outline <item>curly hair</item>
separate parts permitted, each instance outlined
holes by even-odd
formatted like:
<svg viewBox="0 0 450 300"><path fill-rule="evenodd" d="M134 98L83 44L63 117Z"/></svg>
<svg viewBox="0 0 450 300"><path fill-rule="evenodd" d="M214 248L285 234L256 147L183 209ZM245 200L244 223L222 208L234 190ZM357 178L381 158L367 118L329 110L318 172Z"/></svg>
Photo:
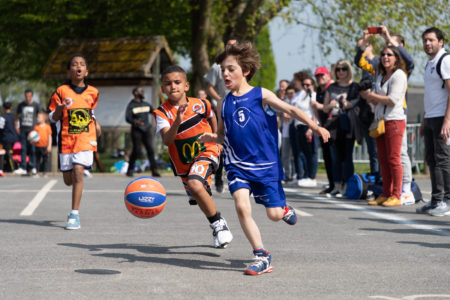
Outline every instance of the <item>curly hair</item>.
<svg viewBox="0 0 450 300"><path fill-rule="evenodd" d="M249 71L249 73L246 77L247 82L249 82L260 67L260 62L259 55L257 51L253 46L251 42L245 41L243 42L239 42L234 44L230 44L226 46L224 51L215 58L215 62L220 65L228 56L234 56L238 64L241 68L243 72Z"/></svg>

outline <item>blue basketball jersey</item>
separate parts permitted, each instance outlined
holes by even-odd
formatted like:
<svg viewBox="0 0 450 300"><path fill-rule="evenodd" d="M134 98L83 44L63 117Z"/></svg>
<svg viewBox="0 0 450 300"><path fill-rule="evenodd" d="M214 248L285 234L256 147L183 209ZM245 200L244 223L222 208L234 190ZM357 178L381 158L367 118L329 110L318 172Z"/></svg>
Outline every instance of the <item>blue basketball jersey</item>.
<svg viewBox="0 0 450 300"><path fill-rule="evenodd" d="M229 92L223 101L221 114L224 124L224 163L226 171L236 173L239 178L260 182L265 181L277 181L284 180L284 174L280 158L278 147L278 138L277 119L276 112L269 107L262 108L262 91L260 87L255 87L247 93L241 96L235 96Z"/></svg>

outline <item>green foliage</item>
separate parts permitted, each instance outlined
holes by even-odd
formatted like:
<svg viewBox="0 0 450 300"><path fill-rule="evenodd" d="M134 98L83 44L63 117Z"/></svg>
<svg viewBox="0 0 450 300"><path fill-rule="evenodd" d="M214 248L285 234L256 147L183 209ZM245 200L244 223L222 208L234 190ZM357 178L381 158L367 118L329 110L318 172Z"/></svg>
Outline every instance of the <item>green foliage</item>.
<svg viewBox="0 0 450 300"><path fill-rule="evenodd" d="M276 67L272 50L270 38L270 33L268 27L269 26L265 26L256 37L255 41L255 45L259 53L260 57L261 68L256 73L252 79L250 83L252 85L266 88L270 90L274 90L276 86Z"/></svg>
<svg viewBox="0 0 450 300"><path fill-rule="evenodd" d="M135 0L131 1L119 0L98 0L94 1L66 0L51 1L47 0L40 1L24 0L20 1L0 0L0 10L7 13L0 18L0 82L10 81L15 78L26 79L39 79L44 65L61 38L71 39L131 36L165 35L172 49L182 54L189 54L191 33L191 7L189 1L175 0Z"/></svg>
<svg viewBox="0 0 450 300"><path fill-rule="evenodd" d="M450 13L448 0L430 0L426 1L416 0L373 0L369 1L349 0L326 0L322 1L304 0L296 1L298 9L312 8L313 12L319 17L318 25L312 25L320 31L320 41L323 54L329 54L334 47L343 51L346 57L353 57L356 41L362 37L362 30L370 26L385 25L391 33L399 33L406 38L406 48L414 54L423 53L421 35L424 29L433 26L438 27L448 35L450 28ZM375 50L379 49L384 42L381 38L374 38ZM299 23L308 23L300 19L295 19Z"/></svg>

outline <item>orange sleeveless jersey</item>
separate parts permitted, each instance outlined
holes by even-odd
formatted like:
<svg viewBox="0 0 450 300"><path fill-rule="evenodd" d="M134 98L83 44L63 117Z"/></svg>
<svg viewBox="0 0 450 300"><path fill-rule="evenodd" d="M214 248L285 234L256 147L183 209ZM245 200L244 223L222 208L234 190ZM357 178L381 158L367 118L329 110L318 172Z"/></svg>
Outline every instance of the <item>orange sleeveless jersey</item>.
<svg viewBox="0 0 450 300"><path fill-rule="evenodd" d="M97 139L96 134L95 121L92 117L93 111L97 104L99 95L97 89L89 85L81 94L77 94L68 84L58 87L51 98L49 109L54 112L58 103L66 102L66 107L63 111L62 119L57 122L58 136L58 144L59 152L64 154L71 153L77 153L83 151L97 151Z"/></svg>
<svg viewBox="0 0 450 300"><path fill-rule="evenodd" d="M48 143L49 141L48 136L52 134L51 126L46 123L41 126L40 124L35 125L34 130L37 131L40 137L39 141L34 145L37 147L48 147Z"/></svg>
<svg viewBox="0 0 450 300"><path fill-rule="evenodd" d="M176 175L181 176L187 175L193 161L200 157L206 157L217 162L220 150L219 146L215 143L198 143L197 138L204 133L212 133L212 129L207 120L211 113L211 105L209 101L196 98L188 98L188 105L174 141L168 148L173 167ZM173 122L175 121L178 109L166 101L157 109L153 111L154 117L158 116L164 119L172 126Z"/></svg>

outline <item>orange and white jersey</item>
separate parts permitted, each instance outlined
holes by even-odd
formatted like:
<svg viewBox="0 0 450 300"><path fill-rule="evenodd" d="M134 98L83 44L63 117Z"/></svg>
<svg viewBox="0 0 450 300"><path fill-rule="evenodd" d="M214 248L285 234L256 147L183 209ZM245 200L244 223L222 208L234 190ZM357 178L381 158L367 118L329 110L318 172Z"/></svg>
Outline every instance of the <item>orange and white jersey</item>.
<svg viewBox="0 0 450 300"><path fill-rule="evenodd" d="M52 115L56 108L58 103L65 103L66 107L63 111L62 118L56 124L58 132L58 144L59 152L64 154L71 153L77 153L83 151L97 151L97 140L94 113L94 109L97 104L99 96L98 91L95 87L89 85L80 93L75 92L68 83L57 88L51 98L49 108Z"/></svg>
<svg viewBox="0 0 450 300"><path fill-rule="evenodd" d="M175 140L169 147L169 153L176 176L184 176L188 174L191 165L193 161L200 157L208 158L217 164L220 150L219 146L215 143L198 143L197 138L204 133L212 133L212 129L207 119L215 117L208 100L195 98L188 98L188 106L178 130ZM171 127L175 120L177 115L178 107L170 104L168 100L157 109L153 111L154 116L157 124L157 134L162 128Z"/></svg>

